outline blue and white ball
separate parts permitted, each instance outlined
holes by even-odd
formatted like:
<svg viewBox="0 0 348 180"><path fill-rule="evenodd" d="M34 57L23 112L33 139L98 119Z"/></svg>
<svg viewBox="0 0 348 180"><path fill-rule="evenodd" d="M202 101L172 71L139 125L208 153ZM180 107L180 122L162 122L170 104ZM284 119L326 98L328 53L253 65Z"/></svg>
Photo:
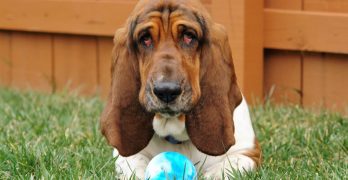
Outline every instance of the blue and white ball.
<svg viewBox="0 0 348 180"><path fill-rule="evenodd" d="M163 152L154 157L150 162L147 167L145 174L145 179L156 180L168 180L166 179L172 180L176 179L191 180L196 180L197 178L197 173L195 167L191 161L188 158L181 154L176 152Z"/></svg>

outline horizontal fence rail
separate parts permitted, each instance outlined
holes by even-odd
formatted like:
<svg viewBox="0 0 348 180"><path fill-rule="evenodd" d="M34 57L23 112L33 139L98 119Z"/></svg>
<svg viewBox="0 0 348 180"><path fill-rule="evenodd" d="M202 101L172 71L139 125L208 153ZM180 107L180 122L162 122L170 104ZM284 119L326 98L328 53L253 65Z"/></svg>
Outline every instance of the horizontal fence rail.
<svg viewBox="0 0 348 180"><path fill-rule="evenodd" d="M264 15L264 31L265 37L264 44L265 48L280 49L290 50L309 51L321 52L340 53L348 54L348 14L338 13L309 12L282 10L266 9Z"/></svg>

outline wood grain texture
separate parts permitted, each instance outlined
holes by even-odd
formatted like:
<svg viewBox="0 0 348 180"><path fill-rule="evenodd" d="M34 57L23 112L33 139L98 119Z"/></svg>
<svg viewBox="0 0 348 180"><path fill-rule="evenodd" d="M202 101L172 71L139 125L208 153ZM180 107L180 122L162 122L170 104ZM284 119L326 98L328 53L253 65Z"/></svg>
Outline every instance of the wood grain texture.
<svg viewBox="0 0 348 180"><path fill-rule="evenodd" d="M251 101L253 97L262 98L263 92L263 0L230 0L232 1L224 0L217 0L212 2L212 16L215 21L225 26L227 30L231 47L238 80L240 87L248 100Z"/></svg>
<svg viewBox="0 0 348 180"><path fill-rule="evenodd" d="M212 10L211 14L215 22L222 25L226 28L228 35L229 41L230 47L231 45L233 59L239 84L243 90L244 82L244 70L243 66L244 52L243 54L244 48L244 1L238 0L227 1L225 0L216 0L218 1L213 1L212 6Z"/></svg>
<svg viewBox="0 0 348 180"><path fill-rule="evenodd" d="M284 103L301 104L301 90L302 92L301 81L302 76L301 67L301 52L290 51L266 50L265 55L265 63L264 68L265 76L265 81L264 90L267 95L273 102L280 103Z"/></svg>
<svg viewBox="0 0 348 180"><path fill-rule="evenodd" d="M59 35L54 35L54 74L57 90L61 90L65 89L78 91L80 93L86 95L91 95L96 93L98 84L97 63L97 46L95 37L83 36Z"/></svg>
<svg viewBox="0 0 348 180"><path fill-rule="evenodd" d="M99 76L99 84L101 96L105 100L108 95L110 90L111 80L111 70L112 58L111 54L112 54L113 43L113 39L111 38L98 38L98 60L99 68L98 72Z"/></svg>
<svg viewBox="0 0 348 180"><path fill-rule="evenodd" d="M306 51L338 53L348 53L348 14L339 14L325 13L307 12L293 11L277 10L265 9L265 30L264 34L265 38L264 43L265 48Z"/></svg>
<svg viewBox="0 0 348 180"><path fill-rule="evenodd" d="M324 100L325 92L325 74L322 73L325 71L325 67L324 60L322 54L316 53L307 53L304 57L304 61L303 84L304 82L303 91L303 105L306 107L312 106L321 107L325 107L326 105Z"/></svg>
<svg viewBox="0 0 348 180"><path fill-rule="evenodd" d="M116 28L124 24L137 1L135 0L127 0L109 1L111 0L85 1L76 0L74 1L58 0L54 1L38 0L25 1L21 0L2 0L0 3L0 29L19 30L24 31L45 32L64 33L79 34L112 36Z"/></svg>
<svg viewBox="0 0 348 180"><path fill-rule="evenodd" d="M346 112L348 115L348 83L347 79L348 75L348 55L336 54L327 54L324 56L325 60L325 69L326 67L325 78L326 87L325 98L327 107L332 110L342 112Z"/></svg>
<svg viewBox="0 0 348 180"><path fill-rule="evenodd" d="M12 48L11 52L12 62L12 86L17 88L24 89L33 89L45 92L52 92L52 42L51 35L44 34L28 33L21 33L17 32L12 34Z"/></svg>
<svg viewBox="0 0 348 180"><path fill-rule="evenodd" d="M301 10L302 8L302 0L265 0L264 3L266 8L280 9L297 10Z"/></svg>
<svg viewBox="0 0 348 180"><path fill-rule="evenodd" d="M137 2L137 0L69 0L71 1L63 0L48 1L46 0L30 0L25 1L21 0L0 0L0 29L40 32L63 33L86 35L91 35L112 36L116 28L120 27L124 24ZM206 5L207 9L211 12L211 0L203 0L202 2Z"/></svg>
<svg viewBox="0 0 348 180"><path fill-rule="evenodd" d="M348 85L347 81L348 73L347 69L348 65L348 55L331 54L307 53L304 57L304 72L303 79L304 83L303 92L303 100L304 106L309 107L324 108L328 108L334 111L343 112L348 113Z"/></svg>
<svg viewBox="0 0 348 180"><path fill-rule="evenodd" d="M11 79L11 67L12 63L11 58L11 34L10 32L0 31L0 86L6 86L10 85Z"/></svg>
<svg viewBox="0 0 348 180"><path fill-rule="evenodd" d="M314 11L327 12L344 13L348 13L348 1L346 0L304 0L304 10L307 11Z"/></svg>
<svg viewBox="0 0 348 180"><path fill-rule="evenodd" d="M253 100L255 98L263 98L263 74L264 76L263 69L263 40L264 29L263 8L263 0L242 0L246 2L245 7L245 20L244 32L245 30L244 39L244 60L243 58L244 64L244 92L249 100Z"/></svg>

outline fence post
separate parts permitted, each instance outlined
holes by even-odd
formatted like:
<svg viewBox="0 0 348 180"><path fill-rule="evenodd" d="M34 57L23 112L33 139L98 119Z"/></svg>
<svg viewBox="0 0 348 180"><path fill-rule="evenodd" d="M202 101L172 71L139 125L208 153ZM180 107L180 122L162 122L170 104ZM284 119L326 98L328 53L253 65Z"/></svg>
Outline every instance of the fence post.
<svg viewBox="0 0 348 180"><path fill-rule="evenodd" d="M212 0L212 16L215 21L222 24L227 28L235 66L239 85L247 99L250 101L254 98L263 98L263 13L263 0Z"/></svg>

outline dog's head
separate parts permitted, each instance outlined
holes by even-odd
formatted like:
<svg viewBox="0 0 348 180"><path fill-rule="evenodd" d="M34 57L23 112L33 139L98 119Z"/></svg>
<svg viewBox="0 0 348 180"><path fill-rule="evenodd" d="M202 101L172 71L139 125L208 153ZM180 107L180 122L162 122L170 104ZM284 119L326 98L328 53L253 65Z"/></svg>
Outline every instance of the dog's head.
<svg viewBox="0 0 348 180"><path fill-rule="evenodd" d="M125 26L116 32L114 40L112 75L112 85L108 103L103 113L101 121L102 131L111 145L117 148L121 155L128 156L137 153L147 145L153 134L152 121L155 113L170 115L186 114L186 127L191 140L200 151L212 155L219 155L227 151L234 142L234 130L232 116L233 110L241 102L241 95L237 84L227 35L222 26L212 22L210 17L199 1L191 0L170 0L166 1L152 0L143 0L138 3Z"/></svg>

